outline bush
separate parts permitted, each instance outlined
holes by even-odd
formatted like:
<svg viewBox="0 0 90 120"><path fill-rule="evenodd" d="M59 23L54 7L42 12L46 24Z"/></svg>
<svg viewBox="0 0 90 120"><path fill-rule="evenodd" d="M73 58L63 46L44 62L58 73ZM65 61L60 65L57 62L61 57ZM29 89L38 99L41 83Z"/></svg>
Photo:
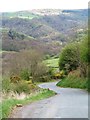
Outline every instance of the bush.
<svg viewBox="0 0 90 120"><path fill-rule="evenodd" d="M88 77L88 66L90 63L90 56L88 42L88 38L86 37L81 41L80 46L80 65L81 75L85 77Z"/></svg>
<svg viewBox="0 0 90 120"><path fill-rule="evenodd" d="M30 88L28 84L23 81L18 84L19 85L14 86L14 92L20 93L19 94L23 92L29 94L30 92Z"/></svg>
<svg viewBox="0 0 90 120"><path fill-rule="evenodd" d="M32 84L32 80L28 80L30 81L26 81L27 84Z"/></svg>
<svg viewBox="0 0 90 120"><path fill-rule="evenodd" d="M7 93L12 92L19 93L19 94L23 92L27 94L28 94L34 90L37 89L35 85L34 84L33 85L31 81L27 81L27 82L23 80L19 81L18 84L14 83L10 83L12 82L8 79L4 79L2 82L2 86L3 92ZM29 82L31 83L26 83Z"/></svg>
<svg viewBox="0 0 90 120"><path fill-rule="evenodd" d="M78 88L84 89L88 89L88 79L86 78L77 77L77 75L73 74L69 74L68 76L61 81L57 83L57 86L65 87Z"/></svg>
<svg viewBox="0 0 90 120"><path fill-rule="evenodd" d="M44 76L40 77L39 81L42 82L49 82L50 81L50 77L48 76Z"/></svg>
<svg viewBox="0 0 90 120"><path fill-rule="evenodd" d="M28 70L24 70L20 73L22 74L20 75L22 79L27 80L31 79L29 78L30 76L30 74Z"/></svg>
<svg viewBox="0 0 90 120"><path fill-rule="evenodd" d="M41 63L40 62L37 66L37 67L34 72L33 79L33 80L37 82L41 82L48 81L49 76L48 73L48 68L45 64Z"/></svg>
<svg viewBox="0 0 90 120"><path fill-rule="evenodd" d="M78 58L77 54L78 50L77 48L77 44L69 44L71 45L67 45L63 50L60 55L59 62L59 69L62 70L66 71L67 74L69 71L75 70L78 66Z"/></svg>
<svg viewBox="0 0 90 120"><path fill-rule="evenodd" d="M10 77L10 81L13 83L17 83L21 80L19 76L14 76L16 75Z"/></svg>
<svg viewBox="0 0 90 120"><path fill-rule="evenodd" d="M50 55L47 54L45 57L45 59L50 59Z"/></svg>
<svg viewBox="0 0 90 120"><path fill-rule="evenodd" d="M29 86L31 90L31 91L37 89L35 88L39 88L34 84L29 84Z"/></svg>
<svg viewBox="0 0 90 120"><path fill-rule="evenodd" d="M90 62L89 59L90 61L90 55L89 51L88 47L89 49L88 42L88 38L86 37L84 38L83 39L80 44L80 55L81 61L86 63Z"/></svg>
<svg viewBox="0 0 90 120"><path fill-rule="evenodd" d="M11 91L11 87L10 80L6 79L3 79L2 84L2 88L3 92L6 92L7 93Z"/></svg>
<svg viewBox="0 0 90 120"><path fill-rule="evenodd" d="M54 74L54 68L49 68L48 73L48 75L52 77Z"/></svg>
<svg viewBox="0 0 90 120"><path fill-rule="evenodd" d="M62 79L65 75L64 76L64 71L62 69L62 71L55 73L53 77L56 79L60 79L61 78Z"/></svg>

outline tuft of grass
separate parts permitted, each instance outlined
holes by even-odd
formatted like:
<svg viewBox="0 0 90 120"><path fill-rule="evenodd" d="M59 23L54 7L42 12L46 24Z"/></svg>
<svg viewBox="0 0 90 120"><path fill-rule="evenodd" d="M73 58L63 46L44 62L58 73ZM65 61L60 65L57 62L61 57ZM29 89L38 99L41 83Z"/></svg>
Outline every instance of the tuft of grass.
<svg viewBox="0 0 90 120"><path fill-rule="evenodd" d="M2 82L2 88L3 92L7 93L12 92L19 93L19 94L23 92L27 94L32 93L34 91L38 90L38 87L32 83L30 84L28 84L25 80L21 80L17 83L13 83L9 80L11 79L4 79Z"/></svg>
<svg viewBox="0 0 90 120"><path fill-rule="evenodd" d="M11 99L3 100L2 103L2 118L7 118L11 112L13 108L14 107L18 104L20 104L24 105L29 103L34 102L38 100L41 100L45 98L51 97L51 96L55 95L55 92L51 91L52 90L42 89L44 90L40 90L40 92L35 95L33 95L30 97L26 98L23 100Z"/></svg>
<svg viewBox="0 0 90 120"><path fill-rule="evenodd" d="M57 86L64 87L77 88L84 89L88 89L88 79L86 78L82 78L71 75L69 76L68 76L60 81L56 84Z"/></svg>

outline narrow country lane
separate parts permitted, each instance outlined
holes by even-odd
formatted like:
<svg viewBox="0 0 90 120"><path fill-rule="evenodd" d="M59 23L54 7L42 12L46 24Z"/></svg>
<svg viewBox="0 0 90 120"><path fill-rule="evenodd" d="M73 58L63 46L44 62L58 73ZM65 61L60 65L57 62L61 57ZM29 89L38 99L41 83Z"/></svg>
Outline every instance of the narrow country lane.
<svg viewBox="0 0 90 120"><path fill-rule="evenodd" d="M29 104L17 109L12 115L11 117L14 118L88 118L88 92L85 91L80 89L64 88L57 87L56 84L58 82L54 82L50 83L44 83L39 85L39 87L44 88L48 88L56 92L58 94L50 98L38 101L39 102L35 102L31 104Z"/></svg>

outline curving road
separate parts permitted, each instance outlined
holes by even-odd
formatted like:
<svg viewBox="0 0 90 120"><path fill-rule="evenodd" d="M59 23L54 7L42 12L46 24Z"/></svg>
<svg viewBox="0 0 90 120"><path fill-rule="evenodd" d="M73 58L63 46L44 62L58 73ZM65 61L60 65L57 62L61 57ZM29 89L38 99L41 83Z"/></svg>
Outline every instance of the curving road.
<svg viewBox="0 0 90 120"><path fill-rule="evenodd" d="M53 97L36 102L22 107L23 108L19 108L15 111L14 112L11 117L14 118L88 118L88 93L86 91L78 89L66 88L61 88L56 86L56 82L52 82L54 83L44 83L39 85L39 87L44 88L48 88L56 92L58 94L54 96Z"/></svg>

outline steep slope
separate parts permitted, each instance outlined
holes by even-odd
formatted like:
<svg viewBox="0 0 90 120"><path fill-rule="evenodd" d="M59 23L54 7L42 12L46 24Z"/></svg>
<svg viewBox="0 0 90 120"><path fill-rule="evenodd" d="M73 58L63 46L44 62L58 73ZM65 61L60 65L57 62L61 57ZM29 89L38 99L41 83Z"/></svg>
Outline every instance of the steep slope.
<svg viewBox="0 0 90 120"><path fill-rule="evenodd" d="M45 23L46 22L41 21L41 19L35 19L29 20L17 18L13 18L11 19L3 19L2 22L2 26L5 28L15 29L14 30L27 35L30 36L35 37L33 38L38 38L42 39L46 37L46 38L49 37L51 38L52 41L55 37L55 36L60 38L61 36L61 40L63 35L59 32L50 26ZM60 39L57 40L60 41ZM53 34L54 36L52 36Z"/></svg>
<svg viewBox="0 0 90 120"><path fill-rule="evenodd" d="M37 16L39 15L39 17L34 17L34 18L30 20L31 19L22 19L17 16L24 12L20 12L16 13L16 16L12 17L3 17L2 22L2 26L5 28L9 28L13 29L18 32L25 34L32 37L37 38L40 40L44 40L45 42L49 42L53 40L56 41L67 42L71 39L76 36L77 32L79 29L83 29L83 30L87 28L87 24L88 10L52 10L47 9L45 10L37 10L25 11L25 12L25 14L22 14L22 17L25 17L25 15L33 14ZM9 12L8 14L10 14Z"/></svg>
<svg viewBox="0 0 90 120"><path fill-rule="evenodd" d="M11 30L4 29L2 32L2 37L1 35L2 39L2 50L5 51L15 51L17 52L23 50L29 50L34 49L42 51L44 54L55 54L59 53L59 52L62 47L63 46L59 43L61 42L51 42L53 41L46 43L44 41L33 38L29 36L27 36L23 34L21 34L15 31L12 31L12 33L17 33L13 35L13 38L11 33L11 36L10 33ZM23 35L23 37L24 35L23 40L21 36Z"/></svg>
<svg viewBox="0 0 90 120"><path fill-rule="evenodd" d="M46 53L52 54L59 53L62 47L69 42L70 42L73 40L77 40L79 34L80 38L81 36L82 38L83 34L87 34L87 24L88 10L52 10L47 9L43 10L22 11L14 13L3 13L2 22L2 26L0 26L1 27L8 30L7 32L4 31L2 35L3 43L3 50L10 50L19 51L25 49L40 49ZM24 17L31 15L31 14L35 16L32 18L33 19L26 18ZM11 34L11 37L8 35L10 31L14 31L15 32L9 34ZM12 34L14 34L14 38L12 40ZM18 16L22 16L23 18L18 17ZM39 16L40 17L34 17L37 16Z"/></svg>

